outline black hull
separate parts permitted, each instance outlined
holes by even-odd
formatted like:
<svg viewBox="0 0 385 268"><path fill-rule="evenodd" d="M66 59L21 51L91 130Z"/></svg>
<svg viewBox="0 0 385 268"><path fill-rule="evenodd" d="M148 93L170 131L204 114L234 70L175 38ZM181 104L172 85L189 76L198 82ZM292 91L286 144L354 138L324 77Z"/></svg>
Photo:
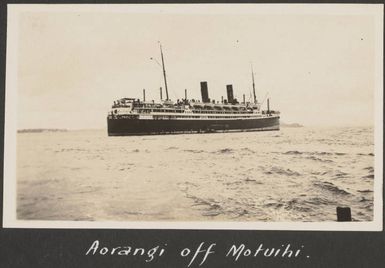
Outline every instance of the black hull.
<svg viewBox="0 0 385 268"><path fill-rule="evenodd" d="M165 134L188 133L200 133L223 132L259 131L275 130L279 130L279 116L271 116L273 117L268 117L256 119L210 120L150 120L138 119L116 118L107 118L108 128L108 135L111 136L146 135L153 134Z"/></svg>

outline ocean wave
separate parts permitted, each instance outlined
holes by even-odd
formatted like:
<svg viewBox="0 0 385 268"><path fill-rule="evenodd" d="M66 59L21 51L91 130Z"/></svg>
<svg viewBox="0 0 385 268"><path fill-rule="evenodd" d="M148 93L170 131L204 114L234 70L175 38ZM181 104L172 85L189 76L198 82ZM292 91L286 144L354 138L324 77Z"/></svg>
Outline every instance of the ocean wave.
<svg viewBox="0 0 385 268"><path fill-rule="evenodd" d="M337 173L333 176L336 178L343 178L347 176L349 174L341 171L337 171Z"/></svg>
<svg viewBox="0 0 385 268"><path fill-rule="evenodd" d="M301 152L294 150L296 151L288 151L283 153L283 154L288 155L300 155L304 153L302 152Z"/></svg>
<svg viewBox="0 0 385 268"><path fill-rule="evenodd" d="M371 166L369 166L363 169L369 172L369 173L368 175L361 177L364 179L374 179L374 173L373 175L374 171L374 168Z"/></svg>
<svg viewBox="0 0 385 268"><path fill-rule="evenodd" d="M374 168L371 166L364 168L364 170L368 170L371 174L372 173L374 172Z"/></svg>
<svg viewBox="0 0 385 268"><path fill-rule="evenodd" d="M359 153L356 155L363 156L374 156L374 153L366 153L368 154L363 153Z"/></svg>
<svg viewBox="0 0 385 268"><path fill-rule="evenodd" d="M322 171L324 172L318 171L312 171L311 174L314 175L318 175L316 176L320 175L323 176L329 174L331 174L331 171Z"/></svg>
<svg viewBox="0 0 385 268"><path fill-rule="evenodd" d="M322 159L312 155L304 158L307 159L321 162L330 163L335 162L329 159Z"/></svg>
<svg viewBox="0 0 385 268"><path fill-rule="evenodd" d="M234 150L229 148L223 148L225 149L221 149L214 152L214 153L223 154L229 154L234 152Z"/></svg>
<svg viewBox="0 0 385 268"><path fill-rule="evenodd" d="M217 216L221 214L221 212L216 210L208 210L210 211L206 211L202 212L202 216L210 217L214 217Z"/></svg>
<svg viewBox="0 0 385 268"><path fill-rule="evenodd" d="M333 155L333 153L329 152L313 152L310 154L319 155Z"/></svg>
<svg viewBox="0 0 385 268"><path fill-rule="evenodd" d="M194 201L194 205L192 206L203 206L202 211L203 209L202 216L207 216L212 217L217 216L224 213L224 210L222 206L216 201L210 198L208 199L199 198L199 197L191 195L188 195L186 196Z"/></svg>
<svg viewBox="0 0 385 268"><path fill-rule="evenodd" d="M267 208L271 208L278 209L282 207L283 207L282 201L281 200L278 202L272 202L263 204L263 207Z"/></svg>
<svg viewBox="0 0 385 268"><path fill-rule="evenodd" d="M285 204L284 208L288 210L294 210L302 212L308 212L312 210L311 208L303 205L302 202L303 201L300 201L296 198L294 198L290 200Z"/></svg>
<svg viewBox="0 0 385 268"><path fill-rule="evenodd" d="M203 153L206 151L202 150L188 149L182 151L185 151L183 152L197 153Z"/></svg>
<svg viewBox="0 0 385 268"><path fill-rule="evenodd" d="M244 209L238 209L238 208L229 212L236 215L235 216L231 218L238 218L243 216L248 215L250 214L248 210Z"/></svg>
<svg viewBox="0 0 385 268"><path fill-rule="evenodd" d="M294 171L288 168L286 169L274 166L274 167L271 168L271 170L265 172L265 174L276 174L288 176L299 176L302 174L298 173L300 172Z"/></svg>
<svg viewBox="0 0 385 268"><path fill-rule="evenodd" d="M333 171L335 170L329 170L327 171L312 171L310 174L318 176L325 176L332 177L337 179L341 178L345 178L349 176L349 173L344 172L339 170Z"/></svg>
<svg viewBox="0 0 385 268"><path fill-rule="evenodd" d="M242 184L242 182L238 180L234 180L236 181L226 182L222 184L224 185L228 185L226 186L233 185L237 185Z"/></svg>
<svg viewBox="0 0 385 268"><path fill-rule="evenodd" d="M330 200L325 198L319 197L313 197L309 199L304 202L312 205L329 205L333 202Z"/></svg>
<svg viewBox="0 0 385 268"><path fill-rule="evenodd" d="M88 151L86 149L76 148L64 148L60 150L56 150L53 152L57 153L62 152L84 152Z"/></svg>
<svg viewBox="0 0 385 268"><path fill-rule="evenodd" d="M361 197L360 201L358 202L373 202L373 200L372 199L368 199L364 197Z"/></svg>
<svg viewBox="0 0 385 268"><path fill-rule="evenodd" d="M367 189L365 190L359 190L356 192L365 193L371 193L374 191L372 190Z"/></svg>
<svg viewBox="0 0 385 268"><path fill-rule="evenodd" d="M344 195L351 195L351 193L347 192L347 191L340 188L333 184L334 183L327 182L323 181L325 182L316 182L315 181L314 186L321 188L322 190L326 190L332 192L333 194Z"/></svg>
<svg viewBox="0 0 385 268"><path fill-rule="evenodd" d="M311 152L303 152L295 150L291 150L283 153L281 154L288 155L308 155L312 156L315 155L319 156L330 155L336 154L337 155L342 155L345 153L335 153L320 151L322 152L317 151Z"/></svg>
<svg viewBox="0 0 385 268"><path fill-rule="evenodd" d="M255 179L254 179L247 178L243 180L246 182L252 182L256 184L264 184L260 181L258 181Z"/></svg>
<svg viewBox="0 0 385 268"><path fill-rule="evenodd" d="M256 153L255 151L249 148L245 147L240 149L242 153L243 152Z"/></svg>

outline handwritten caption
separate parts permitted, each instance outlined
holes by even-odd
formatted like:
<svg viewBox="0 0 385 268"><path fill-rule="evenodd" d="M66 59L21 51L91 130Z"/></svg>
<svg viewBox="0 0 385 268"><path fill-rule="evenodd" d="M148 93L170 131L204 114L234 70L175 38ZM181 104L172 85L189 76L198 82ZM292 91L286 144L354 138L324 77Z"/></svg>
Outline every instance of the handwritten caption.
<svg viewBox="0 0 385 268"><path fill-rule="evenodd" d="M233 244L223 251L217 251L217 243L212 243L202 242L192 247L186 247L177 251L177 256L186 259L186 266L189 267L195 263L200 266L206 263L209 258L215 254L219 254L236 262L243 258L286 258L290 259L301 258L310 258L310 256L304 253L304 244L296 247L290 244L283 244L279 246L272 247L268 247L261 243L257 243L250 247L243 244ZM155 259L164 257L167 253L167 244L159 245L150 248L146 248L130 246L116 246L112 247L100 244L99 240L94 240L86 251L85 255L90 256L103 256L107 255L122 256L134 256L142 258L147 263L154 261Z"/></svg>

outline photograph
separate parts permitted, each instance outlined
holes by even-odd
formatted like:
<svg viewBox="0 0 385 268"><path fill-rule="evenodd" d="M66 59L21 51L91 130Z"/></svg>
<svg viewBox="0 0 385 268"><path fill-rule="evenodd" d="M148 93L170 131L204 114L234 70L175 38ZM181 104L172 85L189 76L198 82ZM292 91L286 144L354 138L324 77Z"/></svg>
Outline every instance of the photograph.
<svg viewBox="0 0 385 268"><path fill-rule="evenodd" d="M9 4L7 20L6 85L5 98L3 226L13 228L92 228L301 230L382 231L383 115L383 5L321 4L104 4Z"/></svg>

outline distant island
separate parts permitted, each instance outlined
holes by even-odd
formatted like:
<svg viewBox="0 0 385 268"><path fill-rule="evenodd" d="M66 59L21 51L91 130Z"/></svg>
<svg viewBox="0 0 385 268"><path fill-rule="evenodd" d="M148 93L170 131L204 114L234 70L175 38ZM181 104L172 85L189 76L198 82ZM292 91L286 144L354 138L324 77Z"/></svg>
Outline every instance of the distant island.
<svg viewBox="0 0 385 268"><path fill-rule="evenodd" d="M36 129L25 129L17 130L17 133L35 133L52 132L66 132L69 130L65 129L48 129L42 128L38 128Z"/></svg>
<svg viewBox="0 0 385 268"><path fill-rule="evenodd" d="M304 126L298 123L287 123L281 122L280 125L282 127L297 128L303 127Z"/></svg>

